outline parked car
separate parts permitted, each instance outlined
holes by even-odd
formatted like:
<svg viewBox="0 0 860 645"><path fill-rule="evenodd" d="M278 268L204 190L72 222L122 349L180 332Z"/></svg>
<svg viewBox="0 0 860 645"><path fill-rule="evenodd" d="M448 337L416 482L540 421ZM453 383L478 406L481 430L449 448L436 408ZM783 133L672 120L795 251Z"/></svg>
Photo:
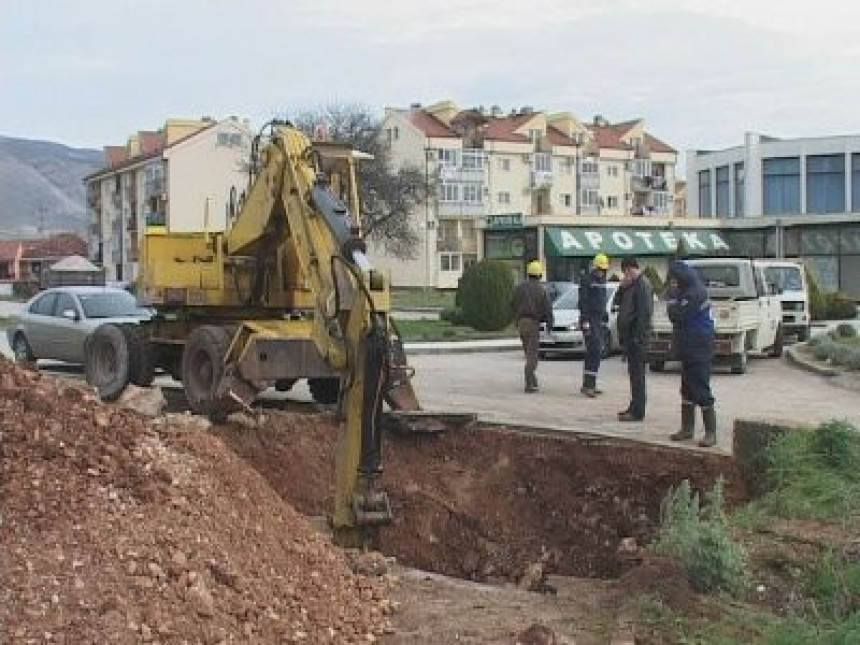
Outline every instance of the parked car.
<svg viewBox="0 0 860 645"><path fill-rule="evenodd" d="M29 362L39 359L47 359L82 364L84 360L84 349L87 338L103 323L137 323L151 316L151 311L138 306L134 296L122 289L95 286L85 287L51 288L38 294L21 307L20 311L10 317L6 333L16 361Z"/></svg>
<svg viewBox="0 0 860 645"><path fill-rule="evenodd" d="M572 284L571 288L563 289L553 303L553 312L554 322L552 330L547 330L545 323L541 329L539 354L542 358L552 355L581 355L585 353L584 337L579 325L580 314L578 306L579 290L577 285ZM617 330L617 305L615 296L620 285L616 282L610 282L606 284L607 293L606 304L609 321L604 333L603 348L603 355L608 356L620 349Z"/></svg>

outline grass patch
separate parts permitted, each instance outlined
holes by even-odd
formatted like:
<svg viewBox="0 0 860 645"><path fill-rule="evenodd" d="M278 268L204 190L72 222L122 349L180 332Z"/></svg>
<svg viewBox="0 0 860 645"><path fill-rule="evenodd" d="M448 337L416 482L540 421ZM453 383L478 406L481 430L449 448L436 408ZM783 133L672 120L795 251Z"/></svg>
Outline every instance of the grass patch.
<svg viewBox="0 0 860 645"><path fill-rule="evenodd" d="M391 301L393 309L436 308L440 309L453 307L455 303L455 291L451 290L427 289L391 289Z"/></svg>
<svg viewBox="0 0 860 645"><path fill-rule="evenodd" d="M481 332L467 326L453 324L445 320L396 320L396 313L395 320L398 328L405 342L438 341L459 341L510 338L517 338L517 332L513 326L497 332Z"/></svg>

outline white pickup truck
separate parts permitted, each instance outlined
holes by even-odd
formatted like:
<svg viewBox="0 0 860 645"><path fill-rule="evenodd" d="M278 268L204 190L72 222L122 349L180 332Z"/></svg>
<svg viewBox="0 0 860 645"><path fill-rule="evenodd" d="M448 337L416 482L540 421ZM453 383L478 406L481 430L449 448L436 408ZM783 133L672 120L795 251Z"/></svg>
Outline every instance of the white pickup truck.
<svg viewBox="0 0 860 645"><path fill-rule="evenodd" d="M746 372L749 354L781 356L783 347L782 314L777 287L766 280L764 268L749 259L717 258L713 259L694 259L687 261L702 277L711 301L711 314L715 324L715 362L729 363L732 373L741 374ZM672 344L672 325L667 313L665 299L655 303L648 357L650 370L661 371L667 361L674 359Z"/></svg>

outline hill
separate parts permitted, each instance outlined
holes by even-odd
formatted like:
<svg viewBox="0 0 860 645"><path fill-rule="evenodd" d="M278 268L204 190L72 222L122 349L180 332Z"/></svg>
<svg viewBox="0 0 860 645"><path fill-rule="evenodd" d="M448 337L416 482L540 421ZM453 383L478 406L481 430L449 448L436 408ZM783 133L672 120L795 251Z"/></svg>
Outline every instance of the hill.
<svg viewBox="0 0 860 645"><path fill-rule="evenodd" d="M0 236L8 237L29 236L39 233L40 228L46 231L72 231L85 235L87 225L84 177L104 165L103 153L98 150L72 148L53 142L13 138L0 136Z"/></svg>

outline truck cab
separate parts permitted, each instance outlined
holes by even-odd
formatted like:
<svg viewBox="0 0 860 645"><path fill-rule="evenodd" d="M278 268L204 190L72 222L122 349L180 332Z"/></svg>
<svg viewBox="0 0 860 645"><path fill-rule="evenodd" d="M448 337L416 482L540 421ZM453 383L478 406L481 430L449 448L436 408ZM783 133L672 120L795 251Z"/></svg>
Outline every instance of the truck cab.
<svg viewBox="0 0 860 645"><path fill-rule="evenodd" d="M808 340L810 333L811 316L808 287L803 266L798 262L783 260L756 260L756 264L763 270L765 281L777 287L777 296L781 304L783 333L788 337L793 335L800 343Z"/></svg>

